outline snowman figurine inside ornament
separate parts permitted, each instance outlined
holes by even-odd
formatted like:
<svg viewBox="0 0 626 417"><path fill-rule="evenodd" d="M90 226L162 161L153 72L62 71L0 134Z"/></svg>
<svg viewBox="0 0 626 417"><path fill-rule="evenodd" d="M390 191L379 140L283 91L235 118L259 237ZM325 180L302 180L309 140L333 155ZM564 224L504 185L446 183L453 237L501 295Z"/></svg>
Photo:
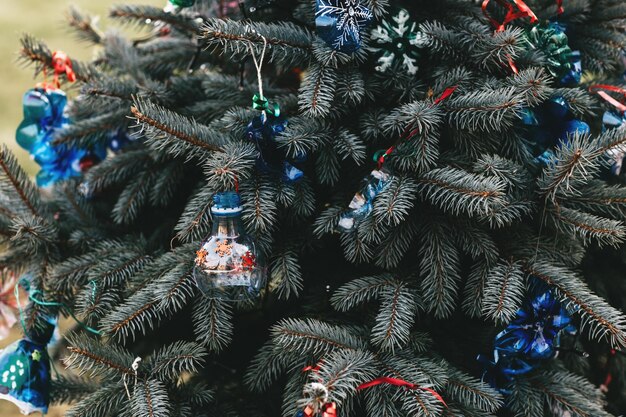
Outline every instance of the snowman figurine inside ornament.
<svg viewBox="0 0 626 417"><path fill-rule="evenodd" d="M210 297L233 301L253 301L260 296L267 280L267 270L264 265L261 254L257 250L254 240L245 233L241 218L242 208L239 194L231 191L218 193L213 197L214 203L211 209L213 224L212 232L196 253L194 275L197 285L204 294Z"/></svg>

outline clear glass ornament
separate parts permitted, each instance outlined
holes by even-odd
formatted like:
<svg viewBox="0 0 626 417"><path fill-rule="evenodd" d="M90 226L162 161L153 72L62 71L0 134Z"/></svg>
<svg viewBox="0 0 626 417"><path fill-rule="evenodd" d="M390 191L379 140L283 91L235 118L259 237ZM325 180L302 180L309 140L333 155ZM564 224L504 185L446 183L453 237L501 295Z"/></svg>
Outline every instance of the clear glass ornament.
<svg viewBox="0 0 626 417"><path fill-rule="evenodd" d="M214 203L211 209L213 217L213 227L210 235L204 242L196 254L194 276L198 287L207 296L235 301L252 301L259 297L267 281L267 269L253 239L245 233L241 218L242 209L239 194L232 192L225 192L214 195Z"/></svg>

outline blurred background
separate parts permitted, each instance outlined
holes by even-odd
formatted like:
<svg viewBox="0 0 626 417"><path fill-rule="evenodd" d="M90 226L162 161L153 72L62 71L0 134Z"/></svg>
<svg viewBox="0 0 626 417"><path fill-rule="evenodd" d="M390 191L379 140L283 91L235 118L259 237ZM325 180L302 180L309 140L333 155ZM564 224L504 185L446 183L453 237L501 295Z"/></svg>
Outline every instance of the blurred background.
<svg viewBox="0 0 626 417"><path fill-rule="evenodd" d="M69 6L73 5L85 12L101 17L99 26L103 30L114 25L107 17L107 9L114 4L123 3L125 0L23 0L11 1L5 0L0 13L0 79L0 142L8 145L18 157L19 161L32 176L37 172L37 165L31 161L28 153L15 144L15 130L22 118L22 95L40 80L33 78L34 70L17 62L17 58L20 45L19 40L22 34L27 33L45 41L51 50L64 50L70 57L82 60L90 60L96 51L89 45L79 42L69 30L64 18ZM0 417L16 417L21 415L17 407L6 401L0 400ZM0 349L21 337L20 325L16 324L8 338L0 341ZM132 4L150 4L164 7L166 0L132 0ZM61 417L64 413L64 408L52 407L47 417ZM60 371L63 366L57 363L57 367Z"/></svg>

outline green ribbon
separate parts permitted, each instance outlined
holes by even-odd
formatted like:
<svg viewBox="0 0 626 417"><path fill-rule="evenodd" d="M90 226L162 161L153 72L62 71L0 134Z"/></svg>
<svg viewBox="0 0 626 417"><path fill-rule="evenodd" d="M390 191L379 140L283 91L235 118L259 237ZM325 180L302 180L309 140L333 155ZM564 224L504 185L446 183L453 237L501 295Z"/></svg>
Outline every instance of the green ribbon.
<svg viewBox="0 0 626 417"><path fill-rule="evenodd" d="M546 57L548 72L556 78L563 78L569 71L573 69L573 65L571 61L572 50L568 44L568 36L561 30L552 26L537 25L532 27L527 33L526 40L530 46L543 52Z"/></svg>
<svg viewBox="0 0 626 417"><path fill-rule="evenodd" d="M257 94L255 94L252 101L254 109L264 111L276 117L280 116L280 109L277 103L270 105L269 101L264 97L262 97Z"/></svg>

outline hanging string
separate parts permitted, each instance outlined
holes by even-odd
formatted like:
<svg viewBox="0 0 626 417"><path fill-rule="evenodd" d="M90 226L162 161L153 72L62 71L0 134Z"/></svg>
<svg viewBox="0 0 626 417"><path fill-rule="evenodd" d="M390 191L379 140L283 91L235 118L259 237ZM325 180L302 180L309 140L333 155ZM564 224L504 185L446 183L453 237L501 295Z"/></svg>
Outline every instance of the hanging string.
<svg viewBox="0 0 626 417"><path fill-rule="evenodd" d="M258 86L259 93L253 97L253 108L261 110L264 117L266 116L266 112L269 107L269 104L267 100L264 96L262 73L262 69L268 44L267 40L264 36L259 34L247 25L246 31L257 34L263 41L263 47L259 59L257 59L253 43L249 40L248 46L254 65L256 69Z"/></svg>
<svg viewBox="0 0 626 417"><path fill-rule="evenodd" d="M137 385L138 375L138 369L142 359L141 357L136 357L133 362L131 366L131 368L134 374L134 379L133 392L136 385ZM127 378L127 374L125 372L122 378L124 386L128 397L129 401L132 401L132 397L128 386L126 378Z"/></svg>
<svg viewBox="0 0 626 417"><path fill-rule="evenodd" d="M66 310L74 321L82 328L96 335L101 335L101 332L90 327L76 317L72 310L67 305L63 303L47 301L37 298L38 295L44 295L40 290L30 290L30 286L27 280L23 278L16 283L14 291L16 297L21 324L25 334L27 333L27 329L24 318L25 314L24 310L21 305L19 297L19 288L20 286L29 292L29 300L37 305L48 307L60 307ZM95 287L92 290L92 296L95 296ZM93 281L92 281L92 286L97 284Z"/></svg>

